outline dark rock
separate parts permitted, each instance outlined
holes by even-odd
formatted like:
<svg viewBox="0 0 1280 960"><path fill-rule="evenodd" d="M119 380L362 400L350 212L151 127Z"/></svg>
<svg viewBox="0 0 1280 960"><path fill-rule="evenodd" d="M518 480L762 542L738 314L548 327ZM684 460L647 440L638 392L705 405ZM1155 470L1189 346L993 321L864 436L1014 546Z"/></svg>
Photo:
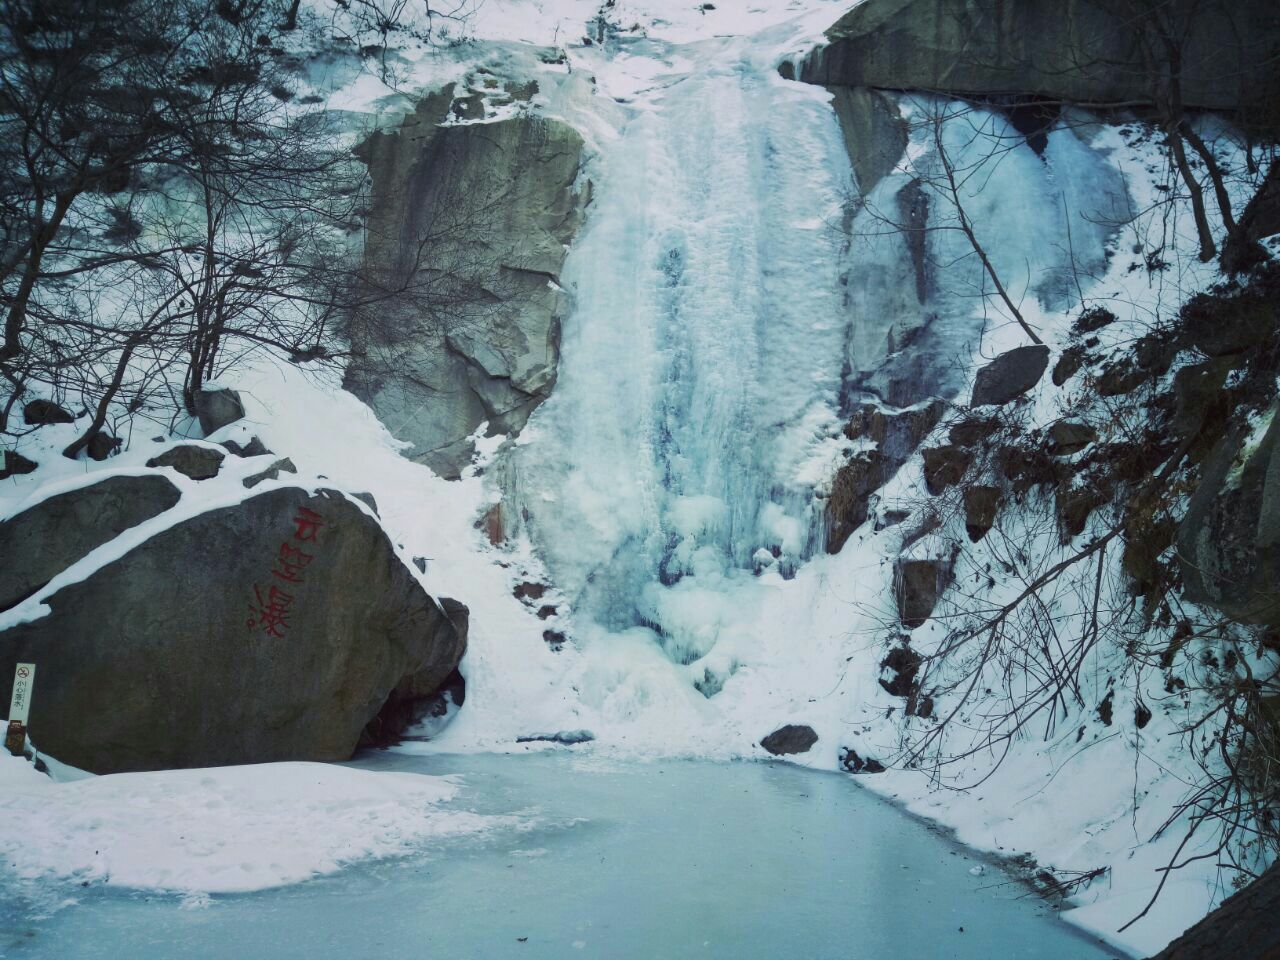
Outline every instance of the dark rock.
<svg viewBox="0 0 1280 960"><path fill-rule="evenodd" d="M876 532L901 524L909 518L911 514L910 510L896 509L886 509L878 515L875 527Z"/></svg>
<svg viewBox="0 0 1280 960"><path fill-rule="evenodd" d="M1151 960L1222 960L1227 957L1242 960L1270 960L1280 955L1280 925L1275 922L1280 913L1280 866L1273 866L1245 888L1227 898L1220 906L1181 935Z"/></svg>
<svg viewBox="0 0 1280 960"><path fill-rule="evenodd" d="M844 429L845 436L851 440L871 440L875 445L874 449L860 453L840 468L834 480L827 507L828 531L827 551L837 554L850 535L869 517L870 498L907 460L940 420L947 408L946 402L936 400L900 410L872 403L863 404L854 411Z"/></svg>
<svg viewBox="0 0 1280 960"><path fill-rule="evenodd" d="M53 402L42 399L38 399L28 402L23 409L24 422L31 426L39 426L74 422L74 416L64 408Z"/></svg>
<svg viewBox="0 0 1280 960"><path fill-rule="evenodd" d="M266 480L273 480L278 479L281 473L296 474L296 468L289 457L276 460L271 466L260 472L249 477L244 478L242 482L245 488L252 488Z"/></svg>
<svg viewBox="0 0 1280 960"><path fill-rule="evenodd" d="M916 691L916 678L924 659L905 642L891 649L880 665L883 670L888 670L892 674L887 680L882 677L879 682L883 689L893 696L908 697Z"/></svg>
<svg viewBox="0 0 1280 960"><path fill-rule="evenodd" d="M1133 353L1134 360L1139 369L1154 377L1163 376L1170 368L1179 351L1178 346L1159 336L1149 335L1141 338L1134 344Z"/></svg>
<svg viewBox="0 0 1280 960"><path fill-rule="evenodd" d="M234 455L245 458L270 455L272 453L255 434L247 444L242 445L233 440L224 441L221 445Z"/></svg>
<svg viewBox="0 0 1280 960"><path fill-rule="evenodd" d="M204 480L216 477L226 455L209 447L192 444L185 444L174 447L147 461L147 467L170 467L193 480Z"/></svg>
<svg viewBox="0 0 1280 960"><path fill-rule="evenodd" d="M379 514L377 503L375 498L370 492L354 492L349 495L366 504L375 515ZM292 466L291 460L288 465Z"/></svg>
<svg viewBox="0 0 1280 960"><path fill-rule="evenodd" d="M850 156L858 189L864 198L886 176L891 173L902 156L907 145L908 133L907 125L896 102L885 92L863 88L832 87L832 105L844 136L847 151Z"/></svg>
<svg viewBox="0 0 1280 960"><path fill-rule="evenodd" d="M979 542L992 528L1003 496L1000 487L988 485L975 485L965 489L964 494L965 519L967 535L972 542Z"/></svg>
<svg viewBox="0 0 1280 960"><path fill-rule="evenodd" d="M35 471L38 466L37 462L29 459L13 450L4 450L3 467L0 471L0 480L15 476L28 474Z"/></svg>
<svg viewBox="0 0 1280 960"><path fill-rule="evenodd" d="M840 761L841 767L846 771L852 773L881 773L885 771L885 767L877 760L870 758L863 758L852 748L844 748Z"/></svg>
<svg viewBox="0 0 1280 960"><path fill-rule="evenodd" d="M1061 542L1066 544L1084 531L1089 517L1095 509L1105 503L1106 499L1094 485L1078 486L1070 482L1062 482L1057 488L1055 494L1055 507L1058 529Z"/></svg>
<svg viewBox="0 0 1280 960"><path fill-rule="evenodd" d="M1000 355L978 371L971 399L971 406L1003 405L1026 393L1039 382L1048 364L1049 348L1044 345L1032 345L1013 349Z"/></svg>
<svg viewBox="0 0 1280 960"><path fill-rule="evenodd" d="M1276 413L1261 440L1252 450L1246 450L1247 426L1237 425L1221 438L1203 464L1200 482L1189 502L1178 533L1177 550L1186 600L1210 605L1243 622L1280 626L1280 415Z"/></svg>
<svg viewBox="0 0 1280 960"><path fill-rule="evenodd" d="M285 760L339 761L349 758L362 732L403 677L412 676L424 687L442 681L457 665L466 641L398 557L380 525L339 493L288 487L268 491L178 523L49 598L50 614L0 633L0 672L8 676L17 660L37 660L41 668L41 690L32 705L30 729L46 751L75 766L100 773Z"/></svg>
<svg viewBox="0 0 1280 960"><path fill-rule="evenodd" d="M1107 397L1127 395L1140 386L1149 378L1146 373L1125 361L1121 361L1107 365L1095 381L1095 389L1099 396Z"/></svg>
<svg viewBox="0 0 1280 960"><path fill-rule="evenodd" d="M1117 317L1114 313L1102 306L1094 306L1082 312L1073 326L1073 333L1081 335L1095 332L1116 321Z"/></svg>
<svg viewBox="0 0 1280 960"><path fill-rule="evenodd" d="M1240 289L1232 289L1227 292L1203 293L1192 297L1183 307L1181 313L1183 340L1210 358L1238 354L1276 337L1280 329L1280 310L1273 291L1262 284L1249 284Z"/></svg>
<svg viewBox="0 0 1280 960"><path fill-rule="evenodd" d="M124 531L173 507L180 500L180 493L173 483L163 476L116 476L45 499L0 523L0 556L6 559L0 566L0 609L7 609L38 590L61 571Z"/></svg>
<svg viewBox="0 0 1280 960"><path fill-rule="evenodd" d="M1106 726L1112 725L1113 717L1114 691L1109 691L1096 708L1096 712L1101 722Z"/></svg>
<svg viewBox="0 0 1280 960"><path fill-rule="evenodd" d="M1199 432L1211 410L1225 401L1222 390L1231 368L1230 363L1218 360L1184 367L1175 372L1173 385L1175 402L1172 428L1180 436L1190 436ZM1230 412L1223 409L1223 414Z"/></svg>
<svg viewBox="0 0 1280 960"><path fill-rule="evenodd" d="M547 584L525 581L516 586L513 591L515 597L522 600L539 600L545 595L547 588Z"/></svg>
<svg viewBox="0 0 1280 960"><path fill-rule="evenodd" d="M96 431L91 437L85 448L85 452L90 459L101 462L116 453L122 444L121 440L103 431Z"/></svg>
<svg viewBox="0 0 1280 960"><path fill-rule="evenodd" d="M1086 0L1020 0L1016 3L963 0L870 0L856 5L825 32L828 42L808 55L799 69L800 78L809 83L897 90L922 90L962 97L1007 99L1010 95L1089 104L1151 101L1151 67L1143 58L1138 32L1125 9ZM1231 111L1261 106L1274 96L1274 54L1280 43L1280 28L1269 0L1242 0L1238 3L1195 6L1194 30L1178 25L1187 38L1181 52L1180 82L1186 107ZM1232 68L1221 69L1225 57Z"/></svg>
<svg viewBox="0 0 1280 960"><path fill-rule="evenodd" d="M1027 448L1014 444L1010 444L1000 448L997 452L997 461L1003 475L1012 482L1015 492L1025 492L1033 487L1045 485L1058 481L1064 470L1063 465L1053 459L1046 451L1038 446Z"/></svg>
<svg viewBox="0 0 1280 960"><path fill-rule="evenodd" d="M567 636L561 631L548 629L543 631L543 638L553 652L559 652L568 641Z"/></svg>
<svg viewBox="0 0 1280 960"><path fill-rule="evenodd" d="M938 601L952 581L953 565L951 559L937 558L913 559L898 557L894 565L894 593L901 623L908 629L914 629L922 625L930 618Z"/></svg>
<svg viewBox="0 0 1280 960"><path fill-rule="evenodd" d="M1135 726L1139 729L1144 729L1149 723L1153 715L1151 710L1141 700L1137 700L1135 707Z"/></svg>
<svg viewBox="0 0 1280 960"><path fill-rule="evenodd" d="M453 629L454 643L437 643L432 647L429 657L412 672L403 676L389 694L377 714L366 726L362 734L362 743L383 746L397 742L406 730L429 715L442 715L447 706L441 698L444 693L449 692L449 701L459 706L465 701L465 681L456 669L457 662L466 646L469 628L469 608L452 598L440 597L440 608Z"/></svg>
<svg viewBox="0 0 1280 960"><path fill-rule="evenodd" d="M999 419L970 416L950 426L948 437L951 444L963 447L973 447L984 442L1000 428Z"/></svg>
<svg viewBox="0 0 1280 960"><path fill-rule="evenodd" d="M1060 457L1073 455L1093 443L1097 438L1097 431L1089 425L1077 421L1059 420L1049 427L1049 450L1052 455Z"/></svg>
<svg viewBox="0 0 1280 960"><path fill-rule="evenodd" d="M1053 384L1060 387L1064 384L1080 370L1084 364L1086 357L1085 349L1076 345L1063 351L1055 365L1051 377Z"/></svg>
<svg viewBox="0 0 1280 960"><path fill-rule="evenodd" d="M516 737L516 743L549 742L565 745L574 745L594 741L596 736L590 731L581 729L577 730L560 731L553 733L535 733Z"/></svg>
<svg viewBox="0 0 1280 960"><path fill-rule="evenodd" d="M427 566L428 562L427 558L419 557L414 557L412 561L414 565L419 571L421 573L425 574L427 570Z"/></svg>
<svg viewBox="0 0 1280 960"><path fill-rule="evenodd" d="M548 604L540 607L537 612L538 619L546 620L557 615L558 609L556 605Z"/></svg>
<svg viewBox="0 0 1280 960"><path fill-rule="evenodd" d="M810 726L789 724L772 732L760 741L760 745L767 751L776 756L807 753L819 738L815 731Z"/></svg>
<svg viewBox="0 0 1280 960"><path fill-rule="evenodd" d="M930 494L936 496L962 479L970 466L972 455L962 448L954 446L923 449L923 471L927 489Z"/></svg>
<svg viewBox="0 0 1280 960"><path fill-rule="evenodd" d="M196 393L195 400L196 413L202 430L206 436L210 435L225 426L241 419L245 416L245 410L238 391L226 388L205 388Z"/></svg>

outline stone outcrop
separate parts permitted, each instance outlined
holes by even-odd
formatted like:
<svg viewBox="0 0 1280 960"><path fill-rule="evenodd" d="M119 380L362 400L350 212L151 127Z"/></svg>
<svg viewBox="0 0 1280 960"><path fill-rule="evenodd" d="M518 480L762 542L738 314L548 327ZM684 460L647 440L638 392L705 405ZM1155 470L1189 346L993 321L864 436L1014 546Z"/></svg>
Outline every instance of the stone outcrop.
<svg viewBox="0 0 1280 960"><path fill-rule="evenodd" d="M1255 447L1246 450L1247 426L1239 425L1220 439L1203 465L1200 483L1189 503L1178 534L1177 548L1186 599L1211 605L1240 621L1280 626L1280 419L1280 408L1273 410L1271 424Z"/></svg>
<svg viewBox="0 0 1280 960"><path fill-rule="evenodd" d="M390 296L375 307L375 317L355 319L351 333L364 355L349 367L345 386L370 405L395 436L415 444L409 455L447 477L457 477L473 453L467 438L486 420L491 433L518 431L550 391L556 379L561 323L569 304L557 282L569 242L575 237L585 199L574 190L584 142L572 127L529 110L489 122L444 124L461 109L466 116L484 116L483 102L451 86L424 98L397 130L373 134L358 151L373 177L373 196L366 247L366 261L384 270ZM527 84L509 95L526 98L532 93Z"/></svg>
<svg viewBox="0 0 1280 960"><path fill-rule="evenodd" d="M1280 909L1280 867L1272 867L1253 883L1229 897L1215 910L1176 939L1151 960L1218 960L1229 957L1266 959L1280 956L1280 925L1275 921Z"/></svg>
<svg viewBox="0 0 1280 960"><path fill-rule="evenodd" d="M38 662L42 687L33 701L29 730L41 749L72 765L98 773L284 760L346 760L364 728L400 683L409 682L415 692L433 690L455 669L465 647L464 634L403 564L379 524L343 494L284 486L181 521L46 599L51 613L0 632L0 675L11 677L15 661Z"/></svg>
<svg viewBox="0 0 1280 960"><path fill-rule="evenodd" d="M116 476L70 491L49 497L0 523L0 606L0 610L7 609L38 590L60 572L117 535L173 507L181 498L177 488L167 477L156 476Z"/></svg>
<svg viewBox="0 0 1280 960"><path fill-rule="evenodd" d="M907 629L914 629L924 624L932 615L938 601L951 583L953 577L954 559L953 555L932 557L897 557L894 562L894 596L901 624Z"/></svg>
<svg viewBox="0 0 1280 960"><path fill-rule="evenodd" d="M818 84L936 92L989 98L1030 97L1087 104L1150 102L1157 90L1143 56L1143 21L1125 12L1125 5L1086 0L865 0L827 30L828 43L814 51L801 66L799 79ZM1218 0L1196 5L1190 38L1182 52L1181 94L1186 107L1236 110L1244 97L1264 98L1275 89L1274 58L1280 49L1280 10L1269 0Z"/></svg>
<svg viewBox="0 0 1280 960"><path fill-rule="evenodd" d="M938 423L947 407L944 401L936 399L904 410L897 410L872 403L863 404L855 410L843 432L850 441L870 441L873 446L857 453L836 472L827 506L828 531L827 548L830 553L838 553L848 538L869 516L871 497L910 457L922 441Z"/></svg>
<svg viewBox="0 0 1280 960"><path fill-rule="evenodd" d="M832 104L838 118L859 190L865 196L894 169L906 149L908 137L907 125L895 100L881 92L864 88L831 86Z"/></svg>

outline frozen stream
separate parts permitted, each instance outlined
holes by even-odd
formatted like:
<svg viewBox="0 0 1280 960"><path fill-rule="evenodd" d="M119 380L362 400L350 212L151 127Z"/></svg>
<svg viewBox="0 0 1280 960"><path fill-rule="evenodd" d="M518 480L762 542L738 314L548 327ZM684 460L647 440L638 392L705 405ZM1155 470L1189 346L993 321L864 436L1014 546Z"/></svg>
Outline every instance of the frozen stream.
<svg viewBox="0 0 1280 960"><path fill-rule="evenodd" d="M32 958L137 960L222 958L323 960L327 958L494 960L498 958L718 958L784 960L1088 960L1115 956L1059 921L1052 909L988 863L979 876L969 873L981 860L840 776L780 764L685 762L620 764L588 756L414 755L392 752L366 756L359 764L371 769L462 775L466 788L454 804L486 813L518 814L530 827L434 848L419 856L356 866L324 879L259 894L213 898L207 906L183 910L177 898L71 887L79 902L43 917L27 891L0 887L0 958Z"/></svg>

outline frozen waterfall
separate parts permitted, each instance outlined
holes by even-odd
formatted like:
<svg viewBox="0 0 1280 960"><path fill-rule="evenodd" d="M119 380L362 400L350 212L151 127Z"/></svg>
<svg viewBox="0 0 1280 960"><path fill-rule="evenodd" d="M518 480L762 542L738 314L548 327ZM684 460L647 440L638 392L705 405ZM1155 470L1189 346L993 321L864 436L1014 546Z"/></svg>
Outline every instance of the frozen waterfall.
<svg viewBox="0 0 1280 960"><path fill-rule="evenodd" d="M717 638L725 581L775 563L786 571L818 545L822 533L811 485L818 462L828 463L842 370L844 330L840 277L851 172L837 124L822 90L784 81L773 72L740 60L716 65L675 83L642 107L607 153L587 229L569 257L564 276L577 305L563 332L561 373L553 397L537 414L516 461L520 497L530 530L559 586L576 598L577 613L615 631L642 623L655 628L671 658L686 663L706 653Z"/></svg>

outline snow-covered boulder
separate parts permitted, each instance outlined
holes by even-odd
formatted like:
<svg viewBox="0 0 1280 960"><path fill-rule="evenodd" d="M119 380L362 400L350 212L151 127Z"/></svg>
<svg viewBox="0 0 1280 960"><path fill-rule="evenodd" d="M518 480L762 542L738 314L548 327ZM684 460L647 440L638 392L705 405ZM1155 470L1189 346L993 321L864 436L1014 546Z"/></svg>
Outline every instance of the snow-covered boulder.
<svg viewBox="0 0 1280 960"><path fill-rule="evenodd" d="M341 760L350 757L364 728L403 679L412 675L414 691L430 692L456 668L466 640L397 554L377 520L356 501L335 491L286 486L193 515L178 510L179 520L112 556L74 583L68 576L8 615L20 621L0 634L0 676L11 676L15 661L37 662L41 683L33 698L29 730L38 747L69 764L98 773L284 760Z"/></svg>
<svg viewBox="0 0 1280 960"><path fill-rule="evenodd" d="M169 479L160 475L139 476L120 475L48 497L0 523L0 611L9 608L38 590L64 569L123 532L171 508L179 501L179 491Z"/></svg>

